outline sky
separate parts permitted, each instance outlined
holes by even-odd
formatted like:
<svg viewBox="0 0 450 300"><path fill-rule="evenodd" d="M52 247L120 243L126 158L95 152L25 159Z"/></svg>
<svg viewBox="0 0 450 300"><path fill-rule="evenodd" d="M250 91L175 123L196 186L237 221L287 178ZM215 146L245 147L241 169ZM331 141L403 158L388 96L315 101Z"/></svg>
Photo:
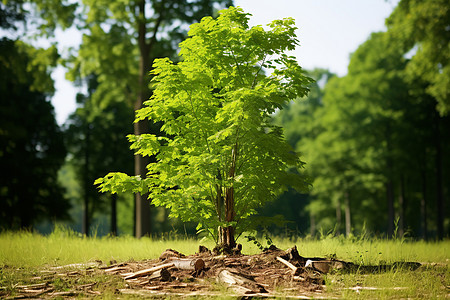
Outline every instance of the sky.
<svg viewBox="0 0 450 300"><path fill-rule="evenodd" d="M296 57L300 65L305 69L324 68L341 76L346 74L350 56L357 48L361 44L374 32L386 30L385 21L400 0L234 0L235 6L239 6L246 12L251 14L250 26L259 25L265 25L276 19L291 17L295 19L298 29L296 33L301 45L294 51L288 54ZM52 75L55 81L56 92L52 100L55 110L58 124L63 124L71 113L76 109L75 96L78 90L73 87L71 83L64 79L65 70L59 66ZM62 43L63 52L65 47L77 47L81 40L80 35L73 31L60 33L58 38Z"/></svg>

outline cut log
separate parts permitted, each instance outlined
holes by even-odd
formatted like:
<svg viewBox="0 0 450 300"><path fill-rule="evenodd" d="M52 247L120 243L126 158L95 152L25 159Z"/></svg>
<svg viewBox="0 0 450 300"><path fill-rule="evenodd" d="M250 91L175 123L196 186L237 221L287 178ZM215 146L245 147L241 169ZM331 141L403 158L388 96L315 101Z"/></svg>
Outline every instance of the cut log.
<svg viewBox="0 0 450 300"><path fill-rule="evenodd" d="M278 256L277 255L276 259L287 266L288 267L292 270L292 274L294 275L298 272L298 268L294 265L288 261Z"/></svg>
<svg viewBox="0 0 450 300"><path fill-rule="evenodd" d="M198 272L199 271L205 268L205 262L200 258L185 258L187 259L179 258L173 258L167 261L172 264L177 268L183 270L190 270Z"/></svg>
<svg viewBox="0 0 450 300"><path fill-rule="evenodd" d="M150 275L157 271L161 270L161 269L173 267L175 265L172 263L167 263L165 264L164 264L147 269L141 270L126 276L124 279L127 280L139 277Z"/></svg>
<svg viewBox="0 0 450 300"><path fill-rule="evenodd" d="M165 268L160 270L159 270L153 273L149 276L149 281L154 280L169 281L171 277L171 273Z"/></svg>
<svg viewBox="0 0 450 300"><path fill-rule="evenodd" d="M230 286L234 290L239 293L249 294L250 293L267 293L263 286L260 285L256 282L240 275L233 273L226 269L223 269L218 275L218 281L226 284Z"/></svg>

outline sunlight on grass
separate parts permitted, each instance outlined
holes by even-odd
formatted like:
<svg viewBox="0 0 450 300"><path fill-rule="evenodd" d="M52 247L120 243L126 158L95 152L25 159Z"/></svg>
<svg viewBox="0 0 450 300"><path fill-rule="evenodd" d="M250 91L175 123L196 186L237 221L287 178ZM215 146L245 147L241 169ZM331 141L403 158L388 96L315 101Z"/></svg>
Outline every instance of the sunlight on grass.
<svg viewBox="0 0 450 300"><path fill-rule="evenodd" d="M296 245L300 254L305 257L329 257L365 265L390 264L394 262L411 261L424 263L424 265L415 271L396 269L371 274L361 273L333 273L325 276L327 295L331 297L356 298L362 299L371 298L413 298L417 297L434 298L445 296L450 282L450 270L449 265L450 241L432 242L376 239L364 239L337 237L326 237L320 240L308 239L290 239L272 238L274 245L285 250ZM113 262L138 261L158 258L163 251L170 248L187 255L194 254L200 244L212 249L215 244L211 241L200 241L195 239L168 237L157 239L146 238L138 239L131 237L85 237L73 231L57 227L53 233L47 236L26 232L0 232L0 265L4 272L2 279L4 287L27 280L20 279L26 275L30 278L40 267L65 265L76 263L85 263L100 260L107 265ZM255 254L261 251L254 243L241 239L244 254ZM266 246L265 239L261 238L259 242ZM119 282L112 287L119 286Z"/></svg>
<svg viewBox="0 0 450 300"><path fill-rule="evenodd" d="M25 232L14 233L8 232L0 233L0 265L8 265L19 266L60 265L100 260L104 262L152 259L158 258L163 251L170 248L187 255L193 254L197 251L200 243L211 249L215 246L211 240L201 241L187 238L177 239L160 239L125 237L84 237L79 234L69 230L58 228L48 236ZM314 240L300 239L294 240L274 238L273 241L276 246L284 250L296 245L300 254L305 257L332 257L365 265L385 263L391 263L397 261L415 261L425 263L436 263L449 264L450 240L437 243L420 241L416 242L405 242L393 240L354 240L337 237L320 240ZM244 254L253 254L261 252L257 246L250 242L241 239Z"/></svg>

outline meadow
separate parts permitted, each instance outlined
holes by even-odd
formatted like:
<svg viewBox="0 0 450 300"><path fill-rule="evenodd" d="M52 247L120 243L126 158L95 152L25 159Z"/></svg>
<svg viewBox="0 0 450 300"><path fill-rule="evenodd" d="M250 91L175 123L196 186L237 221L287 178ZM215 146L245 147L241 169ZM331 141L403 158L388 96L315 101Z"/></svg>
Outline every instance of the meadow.
<svg viewBox="0 0 450 300"><path fill-rule="evenodd" d="M296 245L300 254L305 257L331 257L363 265L391 264L395 262L419 262L423 265L415 271L396 269L371 274L355 273L336 273L325 275L326 297L348 298L433 298L450 296L450 241L432 242L416 241L400 239L390 240L371 238L363 238L325 237L321 239L284 239L273 237L274 244L281 249L287 249ZM115 262L138 261L157 258L164 250L171 248L187 255L196 253L200 244L212 249L215 244L211 241L201 241L191 238L162 236L157 239L148 238L136 239L132 237L83 237L71 231L57 228L51 235L43 236L35 233L25 232L16 233L6 232L0 234L0 297L14 295L16 286L32 283L31 278L35 278L39 271L54 267L72 264L100 261L107 265ZM124 286L120 278L98 274L93 278L83 277L82 282L98 282L103 297L112 297L113 291ZM243 245L243 254L255 254L261 252L252 242L240 241ZM74 282L58 279L61 290L67 289Z"/></svg>

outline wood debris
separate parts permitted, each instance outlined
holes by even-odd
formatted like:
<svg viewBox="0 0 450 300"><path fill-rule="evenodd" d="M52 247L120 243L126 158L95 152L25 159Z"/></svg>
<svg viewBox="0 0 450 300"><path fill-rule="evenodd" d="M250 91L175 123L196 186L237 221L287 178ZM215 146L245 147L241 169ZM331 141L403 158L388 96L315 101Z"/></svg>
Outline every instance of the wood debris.
<svg viewBox="0 0 450 300"><path fill-rule="evenodd" d="M332 259L302 257L295 246L285 251L274 247L256 255L244 255L240 254L226 255L215 255L205 247L201 246L198 253L188 256L171 249L164 251L158 259L137 262L133 261L106 266L100 262L95 262L96 268L89 264L75 264L54 268L50 271L41 271L42 275L34 278L46 281L28 285L18 285L14 287L16 294L15 298L89 297L101 296L101 292L96 290L100 283L94 282L75 285L70 291L59 291L48 277L72 281L74 276L89 276L93 274L106 274L125 281L127 288L116 290L117 293L128 294L138 296L161 296L165 297L192 296L206 296L223 295L223 290L220 286L226 287L228 292L227 296L253 297L314 298L323 298L324 281L323 274L336 271L340 272L390 270L396 267L417 268L418 263L409 263L395 264L388 266L358 266L354 264ZM2 287L0 290L2 297L7 289ZM355 287L356 292L364 288Z"/></svg>

